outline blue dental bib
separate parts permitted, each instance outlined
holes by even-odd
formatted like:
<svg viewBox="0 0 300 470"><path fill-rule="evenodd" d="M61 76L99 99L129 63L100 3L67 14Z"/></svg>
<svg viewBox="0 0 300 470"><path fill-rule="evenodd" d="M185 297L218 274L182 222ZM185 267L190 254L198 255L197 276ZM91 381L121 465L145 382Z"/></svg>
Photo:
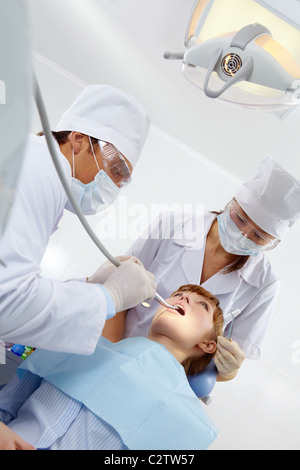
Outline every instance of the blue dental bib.
<svg viewBox="0 0 300 470"><path fill-rule="evenodd" d="M112 343L104 338L100 338L94 354L90 356L86 356L37 350L17 369L20 378L28 371L42 377L62 391L85 405L90 411L113 427L119 434L125 445L133 450L205 450L215 440L217 433L215 427L202 408L201 404L189 385L183 368L165 347L145 338L129 338L117 343Z"/></svg>

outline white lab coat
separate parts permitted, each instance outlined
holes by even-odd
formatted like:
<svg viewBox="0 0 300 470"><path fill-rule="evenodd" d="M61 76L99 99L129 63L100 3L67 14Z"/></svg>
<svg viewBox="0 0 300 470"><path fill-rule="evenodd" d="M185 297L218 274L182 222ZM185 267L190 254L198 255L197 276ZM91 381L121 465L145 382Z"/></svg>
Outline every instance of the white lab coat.
<svg viewBox="0 0 300 470"><path fill-rule="evenodd" d="M248 358L259 359L263 340L267 332L277 299L280 281L264 254L255 258L251 257L241 270L226 274L219 272L202 284L201 286L219 298L224 315L224 330L228 331L230 320L227 314L239 308L242 312L236 320L233 334L233 338L240 346ZM198 241L193 241L193 232L196 223L190 217L184 230L180 227L175 227L172 238L166 239L154 239L158 233L158 223L151 225L149 232L136 241L129 251L143 262L145 268L154 274L158 283L157 291L162 297L167 298L180 286L188 284L195 284L199 285L201 276L207 234L217 215L208 212L204 218L204 236L202 243ZM149 309L140 305L130 310L127 315L125 336L146 336L149 330L153 316L159 306L154 300ZM176 239L178 228L184 237Z"/></svg>
<svg viewBox="0 0 300 470"><path fill-rule="evenodd" d="M30 136L27 143L25 156L16 198L7 228L0 242L0 259L6 264L6 268L0 267L0 340L52 350L85 354L91 354L94 350L106 319L107 311L107 303L105 294L99 286L74 280L63 282L41 277L40 264L48 244L50 235L56 230L63 213L67 198L51 159L44 137ZM68 179L71 180L71 171L69 163L61 153L58 145L56 145L62 166Z"/></svg>

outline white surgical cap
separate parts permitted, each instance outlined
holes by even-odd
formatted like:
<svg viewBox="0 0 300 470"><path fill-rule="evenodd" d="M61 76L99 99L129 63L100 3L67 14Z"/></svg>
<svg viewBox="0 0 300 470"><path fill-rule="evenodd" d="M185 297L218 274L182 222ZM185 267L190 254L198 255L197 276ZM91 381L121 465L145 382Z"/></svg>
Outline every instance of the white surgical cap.
<svg viewBox="0 0 300 470"><path fill-rule="evenodd" d="M150 128L150 120L146 111L134 98L120 90L108 85L90 85L79 95L69 109L64 113L54 131L76 131L103 141L108 142L115 146L129 161L134 168L138 161Z"/></svg>
<svg viewBox="0 0 300 470"><path fill-rule="evenodd" d="M242 185L239 189L235 197L237 201L246 213L259 227L272 236L281 240L300 217L300 181L271 156L266 156L260 162L252 178Z"/></svg>

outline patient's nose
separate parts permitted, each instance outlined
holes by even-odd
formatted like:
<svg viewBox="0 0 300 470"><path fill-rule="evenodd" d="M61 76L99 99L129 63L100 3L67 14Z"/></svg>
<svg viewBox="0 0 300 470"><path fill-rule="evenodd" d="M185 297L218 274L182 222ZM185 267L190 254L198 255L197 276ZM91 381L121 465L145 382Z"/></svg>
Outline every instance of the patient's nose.
<svg viewBox="0 0 300 470"><path fill-rule="evenodd" d="M185 302L189 303L189 298L188 294L182 294L180 298L180 300L187 301Z"/></svg>

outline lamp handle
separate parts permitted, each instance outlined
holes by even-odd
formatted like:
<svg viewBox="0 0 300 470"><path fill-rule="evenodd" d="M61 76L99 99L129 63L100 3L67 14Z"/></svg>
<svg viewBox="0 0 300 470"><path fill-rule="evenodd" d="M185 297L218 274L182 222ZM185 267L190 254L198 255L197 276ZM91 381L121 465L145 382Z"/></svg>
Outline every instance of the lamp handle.
<svg viewBox="0 0 300 470"><path fill-rule="evenodd" d="M209 88L209 83L211 76L215 69L215 68L223 53L223 48L218 48L213 55L210 62L207 73L204 85L204 91L207 96L211 98L217 98L221 96L226 90L234 85L239 82L248 80L252 73L253 72L254 64L253 58L249 56L246 60L244 64L230 81L226 82L224 86L220 90L214 91Z"/></svg>

